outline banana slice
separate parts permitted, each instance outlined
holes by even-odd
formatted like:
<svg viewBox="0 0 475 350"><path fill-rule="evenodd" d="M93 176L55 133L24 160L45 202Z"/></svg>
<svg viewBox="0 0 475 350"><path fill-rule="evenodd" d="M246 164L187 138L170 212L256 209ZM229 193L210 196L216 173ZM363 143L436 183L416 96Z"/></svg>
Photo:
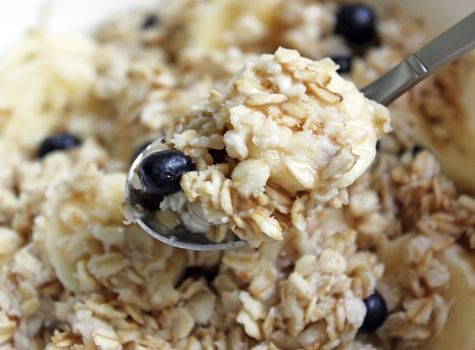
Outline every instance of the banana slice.
<svg viewBox="0 0 475 350"><path fill-rule="evenodd" d="M450 286L442 295L449 300L453 300L453 304L449 313L447 323L442 333L429 339L420 350L446 350L452 348L458 350L471 350L475 349L475 333L472 331L475 323L475 256L469 254L462 248L456 245L452 245L442 253L441 259L449 268L451 275Z"/></svg>
<svg viewBox="0 0 475 350"><path fill-rule="evenodd" d="M79 292L80 290L78 281L76 277L76 262L68 259L67 253L62 245L64 244L64 240L67 239L67 234L62 230L58 219L53 217L46 219L37 221L37 232L39 236L43 237L44 241L44 248L49 261L60 281L69 290L75 292Z"/></svg>
<svg viewBox="0 0 475 350"><path fill-rule="evenodd" d="M197 5L196 12L188 25L187 32L189 40L189 46L202 49L209 49L222 47L224 38L223 33L233 28L239 18L246 15L252 15L262 23L264 27L270 27L270 24L276 13L277 8L282 0L244 0L240 1L228 0L213 0L211 1L202 2Z"/></svg>
<svg viewBox="0 0 475 350"><path fill-rule="evenodd" d="M123 197L123 191L125 180L125 175L121 173L112 173L110 174L97 174L96 183L92 190L93 196L87 194L82 197L79 195L65 201L57 198L53 195L50 199L52 204L48 211L36 222L36 233L43 245L46 256L62 284L70 291L78 292L82 289L78 277L78 261L82 255L81 251L87 246L85 240L91 237L89 221L105 226L112 224L120 225L122 218L119 210ZM64 219L75 226L74 234L64 223ZM113 236L116 232L110 232ZM105 229L103 234L107 234Z"/></svg>
<svg viewBox="0 0 475 350"><path fill-rule="evenodd" d="M441 82L439 90L440 96L435 96L443 99L443 104L449 104L453 109L454 113L439 112L444 106L439 107L431 102L435 97L426 98L425 96L419 96L424 100L428 101L423 113L427 118L420 118L420 126L424 142L433 149L441 161L445 173L462 189L475 194L475 155L475 110L473 106L473 97L475 93L475 50L465 57L443 71L439 77Z"/></svg>
<svg viewBox="0 0 475 350"><path fill-rule="evenodd" d="M445 350L453 348L457 350L471 350L475 349L475 334L472 327L475 323L475 256L468 254L463 248L455 243L441 252L437 257L449 268L450 274L450 283L448 289L441 293L445 299L453 301L445 328L440 334L429 338L420 349L423 350ZM414 236L408 235L388 243L377 253L386 265L386 274L391 274L396 272L401 269L401 263L404 259L406 248L409 241Z"/></svg>
<svg viewBox="0 0 475 350"><path fill-rule="evenodd" d="M78 36L50 37L39 34L31 34L8 54L1 58L0 63L0 158L7 158L19 148L35 149L36 145L56 126L61 123L66 109L76 111L84 109L91 99L92 89L96 76L94 61L96 46L92 40ZM2 109L9 112L2 114ZM25 91L29 93L25 99Z"/></svg>
<svg viewBox="0 0 475 350"><path fill-rule="evenodd" d="M222 33L226 26L229 22L232 15L232 1L228 0L214 0L216 1L203 2L198 5L196 12L188 26L187 32L189 40L189 45L192 47L207 49L216 48L220 46Z"/></svg>

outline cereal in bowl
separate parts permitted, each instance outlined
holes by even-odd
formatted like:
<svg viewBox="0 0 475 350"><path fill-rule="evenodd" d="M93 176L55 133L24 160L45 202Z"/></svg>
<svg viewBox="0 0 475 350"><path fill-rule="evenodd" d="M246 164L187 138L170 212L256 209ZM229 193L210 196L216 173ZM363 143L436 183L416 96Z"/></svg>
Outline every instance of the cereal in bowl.
<svg viewBox="0 0 475 350"><path fill-rule="evenodd" d="M56 36L36 29L0 59L0 348L26 350L152 349L309 350L420 350L474 349L475 296L475 198L467 191L462 191L446 175L446 164L428 147L421 124L432 126L429 134L453 149L450 135L471 135L468 127L460 134L458 100L475 60L465 57L389 105L393 132L376 141L388 128L387 109L365 99L355 87L362 88L428 41L421 22L394 9L332 0L171 0L158 8L124 12L106 21L92 35ZM148 204L172 223L179 216L200 233L207 227L230 227L253 244L225 251L199 252L173 248L152 238L136 224L129 224L121 211L126 177L132 159L153 140L145 155L158 153L161 166L172 169L173 181L163 178L167 185ZM461 144L468 149L472 138L463 136ZM461 174L469 168L457 162ZM219 241L219 232L206 232ZM467 165L474 152L466 152Z"/></svg>
<svg viewBox="0 0 475 350"><path fill-rule="evenodd" d="M266 239L279 240L294 230L306 230L305 218L311 208L323 203L338 207L348 202L346 189L370 166L376 154L376 143L390 128L389 113L385 107L365 98L352 83L343 79L336 73L337 67L330 59L315 61L301 57L298 51L280 48L272 55L267 54L247 61L243 69L231 79L224 93L213 91L208 101L192 107L190 111L175 120L167 134L167 146L186 154L196 167L183 171L179 186L167 192L165 182L161 180L158 168L154 172L144 165L138 170L144 191L157 195L165 195L159 209L175 213L188 230L194 233L205 233L215 241L222 241L229 229L255 247ZM158 152L169 152L163 144L155 143ZM142 161L152 164L151 158L162 159L152 153ZM162 166L163 172L171 171L169 167Z"/></svg>

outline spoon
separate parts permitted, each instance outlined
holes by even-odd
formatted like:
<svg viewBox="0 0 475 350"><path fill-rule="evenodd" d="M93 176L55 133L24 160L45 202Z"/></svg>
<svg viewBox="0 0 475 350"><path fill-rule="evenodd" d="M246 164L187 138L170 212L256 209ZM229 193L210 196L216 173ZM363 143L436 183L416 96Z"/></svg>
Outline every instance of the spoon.
<svg viewBox="0 0 475 350"><path fill-rule="evenodd" d="M391 70L371 84L362 89L362 93L368 98L386 106L419 82L475 47L475 11L448 30L437 37L425 46L404 60ZM238 247L247 244L231 232L228 233L227 240L221 243L216 243L209 240L202 234L191 233L182 225L171 227L165 223L158 220L152 211L132 209L132 214L135 220L142 229L156 239L174 247L192 250L206 251L219 250ZM153 152L149 147L138 155L130 167L127 178L125 190L125 199L131 208L136 208L139 203L138 193L132 183L137 180L136 171L143 158Z"/></svg>

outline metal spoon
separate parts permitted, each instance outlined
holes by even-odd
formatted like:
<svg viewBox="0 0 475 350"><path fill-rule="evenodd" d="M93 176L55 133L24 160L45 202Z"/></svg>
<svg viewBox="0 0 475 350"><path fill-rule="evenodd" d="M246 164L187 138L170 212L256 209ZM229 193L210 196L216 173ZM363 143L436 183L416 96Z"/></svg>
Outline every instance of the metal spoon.
<svg viewBox="0 0 475 350"><path fill-rule="evenodd" d="M366 97L386 106L422 80L475 47L475 11L468 16L410 56L377 80L366 87L362 91ZM172 228L156 219L154 212L145 210L133 210L134 218L143 230L153 237L165 243L175 247L193 250L208 251L232 248L245 245L247 243L241 240L230 231L228 241L222 243L216 243L209 240L202 234L189 233L183 225L179 225ZM150 154L150 147L139 155L132 164L127 177L125 192L125 199L132 208L136 208L138 203L137 192L132 184L136 179L137 168L144 156Z"/></svg>

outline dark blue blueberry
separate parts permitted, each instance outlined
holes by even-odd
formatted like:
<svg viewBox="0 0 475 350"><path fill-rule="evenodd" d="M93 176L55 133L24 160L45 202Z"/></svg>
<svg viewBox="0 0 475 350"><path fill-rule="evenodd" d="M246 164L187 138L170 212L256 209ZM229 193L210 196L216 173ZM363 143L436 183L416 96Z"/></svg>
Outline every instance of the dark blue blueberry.
<svg viewBox="0 0 475 350"><path fill-rule="evenodd" d="M360 332L369 332L374 331L380 327L385 321L388 315L387 307L385 301L381 295L377 292L376 292L370 296L366 299L364 301L367 311L362 325L360 328Z"/></svg>
<svg viewBox="0 0 475 350"><path fill-rule="evenodd" d="M337 72L341 74L346 74L350 72L351 71L352 63L352 57L350 56L332 56L331 58L335 63L339 65L339 68Z"/></svg>
<svg viewBox="0 0 475 350"><path fill-rule="evenodd" d="M133 163L135 159L139 156L139 154L143 152L153 141L148 141L139 145L135 150L132 155L130 159L130 163Z"/></svg>
<svg viewBox="0 0 475 350"><path fill-rule="evenodd" d="M342 35L349 44L354 44L359 45L368 43L376 38L376 16L372 8L367 5L361 4L349 4L347 5L342 5L338 10L336 16L337 21L336 22L335 33Z"/></svg>
<svg viewBox="0 0 475 350"><path fill-rule="evenodd" d="M144 158L140 163L138 167L138 175L146 193L156 196L166 196L178 192L180 189L180 183L181 177L184 173L195 170L194 165L189 157L179 151L173 150L166 150L153 153Z"/></svg>
<svg viewBox="0 0 475 350"><path fill-rule="evenodd" d="M38 152L38 157L42 158L48 154L55 151L71 149L80 145L81 143L80 139L75 136L71 134L65 133L61 133L63 134L58 134L50 136L43 140L39 147Z"/></svg>
<svg viewBox="0 0 475 350"><path fill-rule="evenodd" d="M151 14L147 16L142 23L141 28L144 29L148 29L157 26L159 23L159 17L155 14Z"/></svg>
<svg viewBox="0 0 475 350"><path fill-rule="evenodd" d="M424 146L417 144L415 145L414 145L411 151L413 157L415 157L425 149Z"/></svg>

